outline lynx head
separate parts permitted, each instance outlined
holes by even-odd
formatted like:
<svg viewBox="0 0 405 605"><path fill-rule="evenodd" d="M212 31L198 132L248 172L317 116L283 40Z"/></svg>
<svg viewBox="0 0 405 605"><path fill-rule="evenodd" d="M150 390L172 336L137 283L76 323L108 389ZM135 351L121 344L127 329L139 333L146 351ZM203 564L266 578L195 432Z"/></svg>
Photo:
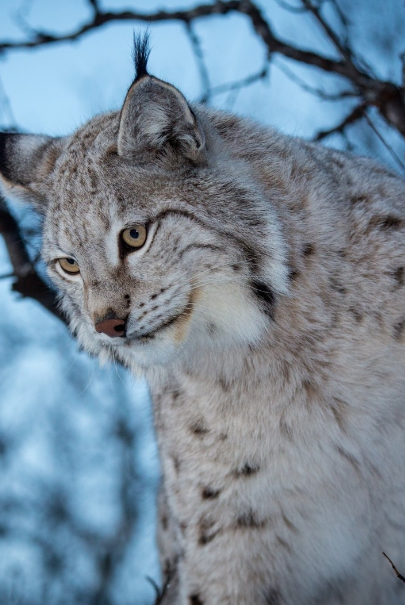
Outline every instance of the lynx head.
<svg viewBox="0 0 405 605"><path fill-rule="evenodd" d="M277 295L286 291L287 278L284 245L277 218L269 202L255 183L248 165L233 156L210 121L210 112L200 107L191 107L179 90L147 73L147 38L135 42L136 77L128 91L121 110L95 117L71 136L60 138L20 134L2 134L0 140L0 168L2 184L6 194L31 202L44 217L42 254L52 280L60 291L60 301L73 331L86 350L103 358L114 357L129 365L145 368L190 355L257 343L270 324Z"/></svg>

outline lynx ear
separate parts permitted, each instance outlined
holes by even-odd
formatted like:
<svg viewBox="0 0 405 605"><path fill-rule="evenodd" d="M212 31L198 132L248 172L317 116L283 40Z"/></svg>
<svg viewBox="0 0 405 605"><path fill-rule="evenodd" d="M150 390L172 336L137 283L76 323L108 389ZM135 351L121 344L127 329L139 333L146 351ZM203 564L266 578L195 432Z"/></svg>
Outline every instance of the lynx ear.
<svg viewBox="0 0 405 605"><path fill-rule="evenodd" d="M0 183L5 194L31 203L41 211L45 204L45 197L41 194L40 187L41 183L51 171L61 150L61 139L38 135L22 134L0 133Z"/></svg>
<svg viewBox="0 0 405 605"><path fill-rule="evenodd" d="M132 157L138 162L143 164L162 160L172 165L180 164L188 161L195 164L204 161L204 137L203 132L194 114L183 95L173 86L150 75L147 70L147 63L149 55L149 33L142 36L135 36L134 43L135 79L126 96L121 112L118 139L118 154L127 157Z"/></svg>
<svg viewBox="0 0 405 605"><path fill-rule="evenodd" d="M134 82L127 94L121 113L118 140L118 155L134 157L142 163L147 163L161 156L179 161L186 159L194 163L200 163L204 155L204 136L194 114L183 95L175 87L147 74Z"/></svg>

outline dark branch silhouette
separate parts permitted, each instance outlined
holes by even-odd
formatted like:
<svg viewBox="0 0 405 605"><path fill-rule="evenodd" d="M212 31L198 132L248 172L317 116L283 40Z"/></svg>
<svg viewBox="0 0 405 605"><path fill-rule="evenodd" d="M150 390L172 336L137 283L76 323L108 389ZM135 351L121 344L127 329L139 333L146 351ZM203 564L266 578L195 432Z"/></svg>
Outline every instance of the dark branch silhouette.
<svg viewBox="0 0 405 605"><path fill-rule="evenodd" d="M383 554L387 559L391 565L394 571L397 576L401 581L405 582L405 577L399 573L393 562L391 560L384 551Z"/></svg>
<svg viewBox="0 0 405 605"><path fill-rule="evenodd" d="M134 21L152 23L177 20L188 25L197 19L217 15L225 15L231 12L238 12L248 17L256 33L266 46L269 53L276 53L300 63L314 67L326 72L342 77L351 82L362 99L370 106L375 106L384 118L405 137L405 106L402 88L393 82L378 79L365 64L363 60L357 60L347 41L341 41L332 27L322 15L319 7L308 0L302 0L302 8L312 13L323 30L326 37L341 56L341 60L334 60L319 53L305 50L284 41L275 35L270 24L264 17L258 6L250 0L238 0L218 1L213 4L202 4L187 10L167 11L163 10L152 13L125 10L120 12L103 11L95 0L88 0L92 8L92 18L70 33L57 35L44 31L33 31L30 38L19 42L9 41L0 42L0 55L15 49L29 48L76 40L89 32L112 22Z"/></svg>
<svg viewBox="0 0 405 605"><path fill-rule="evenodd" d="M17 292L24 297L29 297L33 298L39 302L49 311L64 321L64 319L58 308L54 291L48 285L40 276L36 270L34 265L29 256L18 224L5 205L4 201L0 196L0 233L3 237L9 256L13 271L12 275L15 277L12 287L13 291Z"/></svg>

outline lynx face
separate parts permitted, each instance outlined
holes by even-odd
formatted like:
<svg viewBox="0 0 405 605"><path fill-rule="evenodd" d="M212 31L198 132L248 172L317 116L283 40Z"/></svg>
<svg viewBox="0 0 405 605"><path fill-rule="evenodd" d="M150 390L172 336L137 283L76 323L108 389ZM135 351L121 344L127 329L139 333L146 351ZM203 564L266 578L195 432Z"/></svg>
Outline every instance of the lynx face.
<svg viewBox="0 0 405 605"><path fill-rule="evenodd" d="M146 75L130 89L121 116L111 114L95 118L71 137L57 140L21 135L10 135L3 144L7 156L3 179L17 195L35 198L38 209L45 215L43 253L49 274L61 293L60 299L73 331L86 350L105 359L112 356L133 367L165 362L176 354L190 354L196 349L253 344L265 333L277 294L286 290L286 274L283 242L276 219L263 200L263 193L252 185L244 167L228 161L218 142L207 126L199 123L178 91ZM177 113L166 121L183 122L183 130L194 132L189 148L181 149L180 143L163 143L148 161L149 144L143 156L140 149L156 124L157 108L162 111L162 90L172 105L178 103ZM145 134L131 133L134 119Z"/></svg>
<svg viewBox="0 0 405 605"><path fill-rule="evenodd" d="M258 304L257 289L265 288L252 273L249 252L271 227L265 222L252 228L247 217L240 216L236 229L228 226L235 201L250 194L250 204L259 204L251 193L229 181L217 179L207 169L205 179L197 178L195 187L181 175L175 180L165 173L151 176L147 170L130 168L118 155L108 152L86 149L79 161L72 159L72 151L62 158L53 176L54 183L64 182L62 201L57 190L46 214L44 234L44 256L50 276L63 294L61 299L74 331L85 349L102 356L113 354L124 361L143 365L163 361L182 349L186 343L192 348L219 344L254 343L264 331L268 320ZM96 185L91 192L81 191L82 183L92 179ZM108 333L96 330L106 320ZM87 130L77 135L79 143ZM119 325L110 324L115 318Z"/></svg>

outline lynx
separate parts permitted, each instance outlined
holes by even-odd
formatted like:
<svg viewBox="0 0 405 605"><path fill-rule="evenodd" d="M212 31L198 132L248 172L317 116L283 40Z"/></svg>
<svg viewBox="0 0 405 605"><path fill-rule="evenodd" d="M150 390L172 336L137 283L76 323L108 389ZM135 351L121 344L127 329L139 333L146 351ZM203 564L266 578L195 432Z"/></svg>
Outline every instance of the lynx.
<svg viewBox="0 0 405 605"><path fill-rule="evenodd" d="M2 133L0 160L3 187L7 195L30 201L44 217L42 255L60 295L60 303L82 348L103 360L115 359L149 380L162 465L158 540L165 589L160 601L166 605L397 605L405 603L405 586L395 576L382 551L400 566L405 564L405 184L399 177L372 161L278 134L249 120L187 102L179 89L147 73L148 41L141 38L135 45L136 75L120 111L97 116L68 138Z"/></svg>

